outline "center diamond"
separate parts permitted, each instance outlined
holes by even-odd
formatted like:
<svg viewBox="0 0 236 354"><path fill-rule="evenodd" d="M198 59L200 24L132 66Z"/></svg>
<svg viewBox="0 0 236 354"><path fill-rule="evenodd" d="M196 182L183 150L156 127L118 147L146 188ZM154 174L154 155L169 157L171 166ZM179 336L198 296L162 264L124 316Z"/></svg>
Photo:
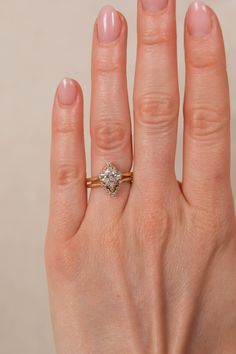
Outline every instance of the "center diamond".
<svg viewBox="0 0 236 354"><path fill-rule="evenodd" d="M115 196L115 195L119 189L120 183L122 176L121 172L113 165L110 163L109 163L105 165L102 171L99 176L100 182L102 186L111 196Z"/></svg>

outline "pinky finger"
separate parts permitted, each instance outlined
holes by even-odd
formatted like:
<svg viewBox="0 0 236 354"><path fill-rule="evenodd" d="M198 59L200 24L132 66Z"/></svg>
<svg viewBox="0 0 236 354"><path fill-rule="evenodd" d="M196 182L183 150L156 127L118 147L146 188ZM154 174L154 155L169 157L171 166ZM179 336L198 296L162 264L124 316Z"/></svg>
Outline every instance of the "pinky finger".
<svg viewBox="0 0 236 354"><path fill-rule="evenodd" d="M85 167L85 154L83 130L83 96L82 91L79 85L76 81L69 79L63 79L58 88L54 103L52 121L51 167L51 190L50 213L48 231L48 238L51 238L53 242L66 240L75 235L81 223L86 209L87 197L85 183L86 168Z"/></svg>

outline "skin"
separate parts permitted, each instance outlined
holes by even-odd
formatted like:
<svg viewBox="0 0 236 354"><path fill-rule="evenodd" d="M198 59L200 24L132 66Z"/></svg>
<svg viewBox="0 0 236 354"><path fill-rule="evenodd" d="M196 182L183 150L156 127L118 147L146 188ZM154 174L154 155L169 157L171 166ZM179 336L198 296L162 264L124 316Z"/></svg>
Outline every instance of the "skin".
<svg viewBox="0 0 236 354"><path fill-rule="evenodd" d="M111 43L99 43L95 24L93 40L91 116L91 167L93 176L97 176L107 160L111 161L122 171L129 171L133 163L134 179L132 186L128 183L122 184L118 196L112 199L100 188L92 190L88 201L85 185L86 172L83 133L83 100L81 87L77 84L77 98L72 105L62 106L56 93L53 111L52 128L51 189L50 213L45 252L52 318L57 354L211 354L236 354L236 227L234 207L230 181L230 108L223 39L216 15L209 8L212 18L212 30L206 37L192 38L185 22L186 84L184 113L183 182L179 183L176 179L174 166L179 109L179 99L176 52L175 3L170 0L167 8L156 13L145 11L138 1L138 44L136 70L134 86L134 155L132 155L131 129L126 80L126 55L127 23L121 14L122 27L120 36Z"/></svg>

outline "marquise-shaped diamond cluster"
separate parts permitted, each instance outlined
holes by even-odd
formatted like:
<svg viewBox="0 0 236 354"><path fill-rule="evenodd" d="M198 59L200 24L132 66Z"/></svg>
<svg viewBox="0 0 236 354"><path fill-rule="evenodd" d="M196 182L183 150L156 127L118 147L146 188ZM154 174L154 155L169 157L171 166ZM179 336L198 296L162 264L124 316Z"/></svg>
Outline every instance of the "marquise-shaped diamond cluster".
<svg viewBox="0 0 236 354"><path fill-rule="evenodd" d="M101 185L106 191L109 195L114 196L115 196L118 190L119 190L120 182L122 178L122 174L115 166L110 163L107 163L104 167L102 171L99 176L100 181Z"/></svg>

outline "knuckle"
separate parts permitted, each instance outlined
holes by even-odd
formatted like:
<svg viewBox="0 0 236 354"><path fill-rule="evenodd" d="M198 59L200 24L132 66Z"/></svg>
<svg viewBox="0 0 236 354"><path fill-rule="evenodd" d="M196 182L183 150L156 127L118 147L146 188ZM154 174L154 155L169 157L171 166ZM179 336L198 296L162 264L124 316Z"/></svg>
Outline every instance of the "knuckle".
<svg viewBox="0 0 236 354"><path fill-rule="evenodd" d="M119 252L122 242L122 238L118 236L124 234L124 229L118 218L115 222L111 222L106 225L103 229L103 234L99 241L99 248L104 249L107 254L109 253L112 254Z"/></svg>
<svg viewBox="0 0 236 354"><path fill-rule="evenodd" d="M82 278L86 268L88 264L87 260L91 257L88 239L89 237L88 233L84 232L82 233L80 232L71 238L66 240L59 239L55 240L55 238L48 234L47 235L44 247L44 257L47 273L50 279L54 280L71 281L77 280Z"/></svg>
<svg viewBox="0 0 236 354"><path fill-rule="evenodd" d="M226 110L224 109L220 110L212 108L202 108L198 107L200 108L195 108L190 110L187 114L188 116L187 123L189 127L190 133L193 138L202 139L206 139L207 137L211 138L215 136L218 136L220 132L227 128Z"/></svg>
<svg viewBox="0 0 236 354"><path fill-rule="evenodd" d="M178 114L178 100L171 96L160 94L146 94L138 97L135 103L135 108L137 117L141 124L149 126L157 126L161 130L165 130L176 121L176 118Z"/></svg>
<svg viewBox="0 0 236 354"><path fill-rule="evenodd" d="M138 233L143 243L147 245L155 243L158 247L162 247L166 244L168 237L168 232L170 224L170 217L168 212L164 207L163 209L150 207L144 207L143 212L139 219L138 225Z"/></svg>
<svg viewBox="0 0 236 354"><path fill-rule="evenodd" d="M113 73L120 72L122 67L121 62L121 58L119 57L115 57L109 53L106 54L108 55L101 55L95 59L94 66L95 73L99 75L103 75L107 73Z"/></svg>
<svg viewBox="0 0 236 354"><path fill-rule="evenodd" d="M203 55L202 53L198 53L200 54L190 57L192 58L187 61L187 64L191 67L196 70L200 69L201 70L211 70L216 68L218 64L218 58L214 55L211 54L207 55Z"/></svg>
<svg viewBox="0 0 236 354"><path fill-rule="evenodd" d="M208 162L208 167L213 165L214 168L212 168L211 177L211 182L213 186L221 186L225 184L226 182L227 175L226 171L222 168L222 162L219 158L218 161L213 159L212 163L210 162Z"/></svg>
<svg viewBox="0 0 236 354"><path fill-rule="evenodd" d="M121 148L128 143L128 137L127 130L129 129L125 129L125 127L123 123L109 119L100 119L98 123L94 126L91 132L92 139L95 145L99 150L106 151L113 150L117 150Z"/></svg>
<svg viewBox="0 0 236 354"><path fill-rule="evenodd" d="M196 42L187 54L186 58L186 62L187 66L190 66L190 68L198 70L199 69L204 71L209 69L214 71L219 69L220 67L221 71L224 66L225 68L225 59L223 55L222 54L222 49L219 45L217 41L206 41L202 43L202 40L201 43L197 42Z"/></svg>
<svg viewBox="0 0 236 354"><path fill-rule="evenodd" d="M200 248L208 250L213 253L217 251L223 247L228 241L228 230L229 226L225 214L221 208L214 207L210 211L202 208L194 210L191 214L191 227L194 231L194 238L197 238L198 243Z"/></svg>
<svg viewBox="0 0 236 354"><path fill-rule="evenodd" d="M95 70L98 75L103 75L107 74L120 72L120 65L117 63L112 63L112 62L105 64L100 62L99 61L95 67Z"/></svg>
<svg viewBox="0 0 236 354"><path fill-rule="evenodd" d="M55 170L55 176L56 184L59 186L64 187L68 186L72 184L78 183L83 177L75 161L71 162L59 163Z"/></svg>
<svg viewBox="0 0 236 354"><path fill-rule="evenodd" d="M59 118L54 120L53 129L54 132L60 134L68 134L76 132L78 129L78 113L73 109L69 111L71 112L63 111L62 112L61 110Z"/></svg>
<svg viewBox="0 0 236 354"><path fill-rule="evenodd" d="M75 247L71 247L70 243L68 242L66 243L58 244L53 247L46 244L45 247L45 261L47 273L50 278L58 278L62 279L71 280L75 278L78 271L78 259L77 248L75 252Z"/></svg>
<svg viewBox="0 0 236 354"><path fill-rule="evenodd" d="M142 35L142 42L146 49L150 48L152 50L153 47L162 45L167 43L170 41L170 37L169 33L165 32L162 32L158 33L151 29L147 29Z"/></svg>
<svg viewBox="0 0 236 354"><path fill-rule="evenodd" d="M150 18L149 21L148 25L142 27L139 34L141 39L141 43L148 48L150 48L164 44L164 45L169 42L173 39L173 34L169 26L161 26L157 23L155 18Z"/></svg>

